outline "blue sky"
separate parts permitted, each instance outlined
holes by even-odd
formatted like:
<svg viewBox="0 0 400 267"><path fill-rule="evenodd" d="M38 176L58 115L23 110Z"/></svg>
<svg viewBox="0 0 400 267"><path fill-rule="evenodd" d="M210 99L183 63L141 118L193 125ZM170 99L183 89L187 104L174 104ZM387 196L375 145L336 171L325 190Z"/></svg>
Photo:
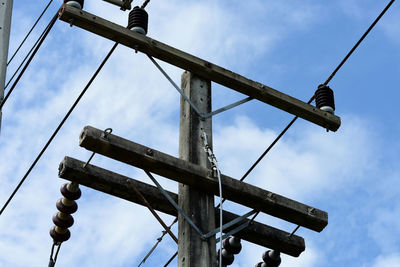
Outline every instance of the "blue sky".
<svg viewBox="0 0 400 267"><path fill-rule="evenodd" d="M330 132L300 119L245 181L326 211L329 215L329 224L321 234L301 228L297 234L305 238L306 250L297 258L283 255L282 266L287 267L374 266L400 266L400 193L398 100L400 79L400 4L397 1L329 84L335 92L336 114L342 118L342 125L336 133ZM235 1L152 0L147 8L150 17L148 36L200 57L305 101L309 99L319 84L323 82L388 2L367 0L301 1ZM60 196L59 187L65 182L57 177L59 162L67 155L82 160L87 160L91 153L78 146L78 135L86 124L102 129L112 127L115 134L173 155L178 154L179 118L179 95L144 55L120 45L0 219L0 266L43 266L47 265L52 241L48 233L52 224L51 217L56 211L55 203ZM58 20L52 31L3 109L2 130L0 134L0 204L5 201L113 44L109 41ZM83 187L71 239L62 245L57 266L136 266L159 237L162 228L145 208ZM260 102L252 101L213 118L214 150L223 173L239 179L292 118L289 114ZM10 51L13 52L48 1L14 1ZM85 10L124 26L127 22L128 13L100 0L86 0ZM97 155L91 163L149 183L142 171ZM243 241L244 247L232 266L252 266L260 261L264 248ZM175 243L167 236L144 266L162 266L177 249ZM62 1L55 1L22 52L6 70L9 78L26 51L57 10ZM213 83L213 99L214 109L245 97ZM296 226L261 214L258 221L289 231ZM183 70L161 63L178 85ZM177 192L177 183L160 178L163 185L171 191ZM236 213L243 213L247 208L229 204L225 207ZM167 224L173 221L173 217L162 215Z"/></svg>

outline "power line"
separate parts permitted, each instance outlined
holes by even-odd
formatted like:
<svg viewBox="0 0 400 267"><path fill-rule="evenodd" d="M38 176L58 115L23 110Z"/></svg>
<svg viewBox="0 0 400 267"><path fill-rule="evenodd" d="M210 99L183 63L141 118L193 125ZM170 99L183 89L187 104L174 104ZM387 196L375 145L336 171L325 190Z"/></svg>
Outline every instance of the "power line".
<svg viewBox="0 0 400 267"><path fill-rule="evenodd" d="M367 30L360 39L353 47L344 58L328 78L323 85L327 85L336 74L338 71L344 64L351 55L365 38L368 34L381 18L390 7L395 0L391 0L390 2L376 19ZM243 181L251 172L264 157L287 131L294 123L298 118L298 116L295 116L292 120L283 130L263 153L243 176L239 181ZM314 100L315 96L313 95L307 103L309 104Z"/></svg>
<svg viewBox="0 0 400 267"><path fill-rule="evenodd" d="M38 38L37 39L33 46L32 46L30 50L25 57L7 83L4 89L6 89L14 78L18 72L25 62L37 45L42 38L44 34L45 34L48 29L50 25L50 23L49 23Z"/></svg>
<svg viewBox="0 0 400 267"><path fill-rule="evenodd" d="M144 1L144 2L141 7L143 9L147 6L150 1L151 0L148 0Z"/></svg>
<svg viewBox="0 0 400 267"><path fill-rule="evenodd" d="M70 115L90 86L97 76L101 69L102 69L106 62L117 47L118 43L115 43L109 52L95 72L85 87L75 101L52 135L49 139L46 144L42 149L30 167L17 186L4 205L0 211L0 215L1 215L8 205L21 186L28 176L39 160L53 140L63 125Z"/></svg>
<svg viewBox="0 0 400 267"><path fill-rule="evenodd" d="M21 78L29 65L33 59L43 42L46 38L48 34L51 30L57 20L58 14L59 13L56 13L42 34L39 38L37 42L28 54L17 70L9 81L6 86L7 87L17 72L20 67L21 67L25 60L29 55L32 50L33 49L34 49L31 55L25 65L22 69L20 73L7 93L4 99L0 104L0 109L3 109L2 108L9 97L15 88Z"/></svg>
<svg viewBox="0 0 400 267"><path fill-rule="evenodd" d="M50 5L53 1L54 0L50 0L49 2L36 21L27 34L14 53L7 63L7 67L9 65L16 55L27 39L38 23L44 14L47 10Z"/></svg>
<svg viewBox="0 0 400 267"><path fill-rule="evenodd" d="M162 235L158 238L157 237L157 242L155 244L146 255L142 260L138 266L139 267L144 263L146 262L146 261L161 242L163 239L163 238L167 233L167 231L162 231ZM170 230L174 224L178 221L178 218L175 218L173 222L168 227Z"/></svg>
<svg viewBox="0 0 400 267"><path fill-rule="evenodd" d="M324 83L324 85L327 85L340 69L348 59L361 43L378 22L383 16L393 3L396 0L391 0L362 36L347 54L344 58L335 69ZM239 181L243 181L251 172L257 165L274 146L287 131L294 123L298 118L296 115L291 121L284 129L268 147L250 168L243 176ZM257 217L260 212L258 212L251 218L250 223ZM310 104L314 100L315 96L314 94L307 103ZM297 226L291 234L291 236L298 230L300 226Z"/></svg>

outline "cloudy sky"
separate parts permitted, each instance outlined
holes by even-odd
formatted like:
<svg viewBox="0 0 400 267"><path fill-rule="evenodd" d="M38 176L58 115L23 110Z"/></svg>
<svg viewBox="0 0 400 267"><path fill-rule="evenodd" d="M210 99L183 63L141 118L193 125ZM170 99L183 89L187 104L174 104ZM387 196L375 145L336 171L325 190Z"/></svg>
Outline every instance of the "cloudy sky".
<svg viewBox="0 0 400 267"><path fill-rule="evenodd" d="M400 187L398 102L400 78L400 5L396 2L389 11L329 84L335 92L336 113L343 120L338 132L329 132L307 121L299 120L245 181L249 183L327 211L329 215L329 224L321 234L302 228L296 233L305 238L306 250L298 258L282 255L282 267L374 266L400 266ZM371 0L291 1L254 0L250 1L225 0L217 1L172 0L166 1L152 0L147 8L150 18L148 36L200 57L305 101L309 99L319 84L323 82L388 2ZM67 155L86 161L91 153L78 146L78 135L86 124L101 129L112 127L114 134L177 156L179 131L179 95L145 56L120 45L6 210L0 217L0 266L47 266L52 241L48 233L52 223L51 217L56 211L55 203L61 196L59 188L65 181L58 178L58 164ZM53 29L3 109L3 118L0 136L0 204L4 203L114 43L58 20ZM160 235L162 228L145 208L82 186L83 193L71 232L71 239L62 245L56 266L137 266ZM254 100L213 118L214 150L223 173L239 179L292 118L290 114ZM18 1L14 2L10 48L13 52L48 1ZM128 13L101 0L86 0L85 10L126 27ZM150 183L142 171L96 154L92 164ZM55 0L28 42L6 71L9 79L25 54L62 3ZM167 235L144 266L163 266L178 247ZM252 266L260 261L265 248L243 241L244 247L232 266ZM213 83L213 109L232 103L244 96ZM256 220L290 232L296 226L263 214ZM178 85L183 70L161 63ZM177 192L177 183L160 178L163 185L171 191ZM229 210L240 214L248 209L229 204ZM162 214L167 224L175 219ZM177 266L176 259L170 266Z"/></svg>

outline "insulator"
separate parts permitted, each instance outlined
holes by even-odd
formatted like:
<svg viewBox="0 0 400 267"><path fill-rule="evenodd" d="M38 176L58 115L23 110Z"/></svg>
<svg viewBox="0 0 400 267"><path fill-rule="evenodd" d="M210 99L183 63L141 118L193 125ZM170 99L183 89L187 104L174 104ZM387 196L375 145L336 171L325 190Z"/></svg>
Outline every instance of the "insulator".
<svg viewBox="0 0 400 267"><path fill-rule="evenodd" d="M223 248L222 251L222 265L231 265L233 263L234 259L234 255L229 253L226 249ZM217 254L217 259L219 262L220 254L221 249L218 249Z"/></svg>
<svg viewBox="0 0 400 267"><path fill-rule="evenodd" d="M73 217L69 214L68 214L60 212L54 214L52 219L54 224L59 227L64 228L68 228L72 226L74 222L74 221Z"/></svg>
<svg viewBox="0 0 400 267"><path fill-rule="evenodd" d="M265 252L262 257L263 260L266 264L266 266L271 267L278 267L281 263L281 261L280 252L273 250L269 250Z"/></svg>
<svg viewBox="0 0 400 267"><path fill-rule="evenodd" d="M231 254L236 254L240 253L241 249L242 249L241 240L242 239L238 238L232 236L223 240L223 248L224 248Z"/></svg>
<svg viewBox="0 0 400 267"><path fill-rule="evenodd" d="M50 236L52 237L55 242L62 242L67 241L70 237L71 235L69 230L65 228L61 228L57 226L53 226L50 231Z"/></svg>
<svg viewBox="0 0 400 267"><path fill-rule="evenodd" d="M68 5L75 7L79 9L82 9L84 5L84 0L64 0L64 4L65 3Z"/></svg>
<svg viewBox="0 0 400 267"><path fill-rule="evenodd" d="M57 209L61 212L68 214L72 214L76 212L78 208L78 207L77 203L73 200L70 200L66 198L61 198L57 201L56 205Z"/></svg>
<svg viewBox="0 0 400 267"><path fill-rule="evenodd" d="M65 183L67 184L63 184L60 189L61 192L64 197L70 200L75 200L79 199L81 195L81 189L80 191L79 187L75 187L75 189L72 185L71 187L71 183Z"/></svg>
<svg viewBox="0 0 400 267"><path fill-rule="evenodd" d="M255 267L268 267L266 263L262 262L260 262L256 264Z"/></svg>
<svg viewBox="0 0 400 267"><path fill-rule="evenodd" d="M148 30L148 13L143 9L137 6L130 11L128 21L128 29L144 35L146 35Z"/></svg>
<svg viewBox="0 0 400 267"><path fill-rule="evenodd" d="M318 108L329 113L334 114L335 108L334 99L334 95L333 90L329 87L323 84L322 84L318 86L318 88L315 93L316 104L317 108Z"/></svg>

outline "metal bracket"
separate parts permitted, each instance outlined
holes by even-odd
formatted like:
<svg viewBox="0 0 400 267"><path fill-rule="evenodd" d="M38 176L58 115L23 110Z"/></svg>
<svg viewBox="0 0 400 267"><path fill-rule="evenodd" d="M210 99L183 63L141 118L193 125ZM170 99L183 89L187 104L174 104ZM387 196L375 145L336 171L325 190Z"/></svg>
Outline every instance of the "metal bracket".
<svg viewBox="0 0 400 267"><path fill-rule="evenodd" d="M145 170L144 170L147 175L153 182L164 196L185 219L190 225L200 236L203 240L205 240L215 235L220 229L219 227L216 229L210 232L211 233L203 234L202 232L195 224L190 218L179 206L165 190L158 182L151 173ZM257 212L253 210L223 225L222 229L226 229L245 220L248 216L252 215ZM231 235L238 232L243 229L249 225L249 222L245 222L245 223L230 231L223 236L224 239L227 235Z"/></svg>
<svg viewBox="0 0 400 267"><path fill-rule="evenodd" d="M155 60L154 58L148 55L149 58L153 63L160 71L173 86L188 103L201 119L206 119L223 112L238 106L247 102L254 99L252 97L248 97L221 108L218 109L212 112L205 114L201 112L200 111L190 100L179 87L162 68Z"/></svg>
<svg viewBox="0 0 400 267"><path fill-rule="evenodd" d="M224 230L230 227L243 221L248 217L256 213L256 212L257 211L253 210L249 212L227 223L222 226L223 231ZM218 226L218 228L210 232L205 235L204 234L204 238L208 239L209 238L217 233L218 233L220 228ZM231 231L238 229L236 228ZM248 224L247 221L246 223Z"/></svg>
<svg viewBox="0 0 400 267"><path fill-rule="evenodd" d="M145 170L144 169L145 172L148 176L150 178L160 191L175 208L186 220L196 232L198 232L201 237L203 238L204 234L201 231L179 206L172 198L163 188L153 176L151 173Z"/></svg>

